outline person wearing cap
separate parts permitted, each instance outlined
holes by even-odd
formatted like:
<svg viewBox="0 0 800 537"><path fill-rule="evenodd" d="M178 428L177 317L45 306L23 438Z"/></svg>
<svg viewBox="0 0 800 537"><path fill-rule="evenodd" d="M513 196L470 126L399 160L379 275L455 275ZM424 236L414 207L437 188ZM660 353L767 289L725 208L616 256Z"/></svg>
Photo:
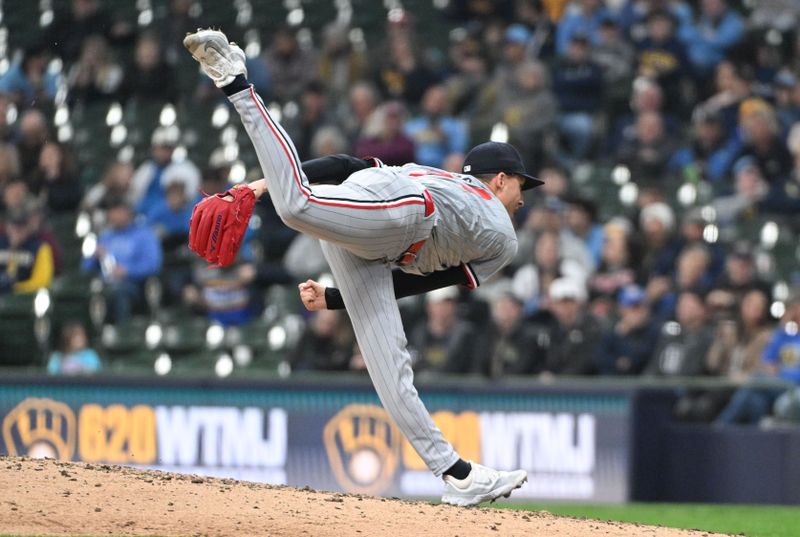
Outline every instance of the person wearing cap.
<svg viewBox="0 0 800 537"><path fill-rule="evenodd" d="M33 293L39 289L49 287L55 271L53 251L50 245L37 237L31 205L24 203L9 211L6 218L5 229L0 235L0 295L9 293L20 294Z"/></svg>
<svg viewBox="0 0 800 537"><path fill-rule="evenodd" d="M564 202L566 206L566 225L573 235L583 242L591 255L594 262L594 267L599 266L601 262L604 234L603 227L597 223L597 207L592 200L575 194L571 194L564 197Z"/></svg>
<svg viewBox="0 0 800 537"><path fill-rule="evenodd" d="M522 301L511 292L506 292L494 297L491 302L491 323L487 337L488 348L486 352L481 351L477 353L478 360L476 370L491 378L499 378L509 375L533 375L541 373L544 367L544 353L541 349L539 333L534 325L525 321Z"/></svg>
<svg viewBox="0 0 800 537"><path fill-rule="evenodd" d="M680 27L678 36L687 48L688 54L697 78L703 80L708 78L716 65L725 58L726 54L744 38L746 29L742 17L733 9L729 6L727 0L703 0L700 4L700 10L695 21L688 21Z"/></svg>
<svg viewBox="0 0 800 537"><path fill-rule="evenodd" d="M755 159L765 178L771 184L783 182L790 176L794 163L793 158L787 147L782 134L780 124L774 108L762 98L748 98L741 102L739 109L739 125L745 140L739 156L751 156Z"/></svg>
<svg viewBox="0 0 800 537"><path fill-rule="evenodd" d="M170 166L178 165L188 168L196 168L191 172L186 174L185 188L187 198L192 199L197 195L200 184L200 175L195 166L190 160L184 160L179 163L173 162L173 153L178 144L180 135L177 127L157 127L153 132L151 139L151 157L140 165L134 172L127 197L137 213L148 217L152 214L166 205L164 178L165 173Z"/></svg>
<svg viewBox="0 0 800 537"><path fill-rule="evenodd" d="M546 309L534 318L534 322L541 332L541 341L546 343L543 349L544 355L544 373L558 375L586 375L595 373L594 357L601 337L601 328L597 320L588 313L586 306L588 297L586 287L582 281L566 277L554 279L549 285Z"/></svg>
<svg viewBox="0 0 800 537"><path fill-rule="evenodd" d="M666 109L674 113L679 113L684 105L682 98L684 88L690 69L689 59L684 44L676 38L677 18L667 9L653 9L646 16L646 36L636 43L637 53L637 70L639 75L647 77L656 81L664 91Z"/></svg>
<svg viewBox="0 0 800 537"><path fill-rule="evenodd" d="M150 211L146 221L154 229L161 240L165 250L170 250L183 245L189 233L189 224L194 204L201 198L199 193L187 198L186 182L200 183L199 171L193 166L186 166L184 162L169 166L165 171L162 180L162 184L165 191L165 203Z"/></svg>
<svg viewBox="0 0 800 537"><path fill-rule="evenodd" d="M650 360L660 333L660 326L652 317L645 290L636 284L629 284L620 290L617 301L619 320L605 332L595 357L597 372L602 375L639 375Z"/></svg>
<svg viewBox="0 0 800 537"><path fill-rule="evenodd" d="M133 308L144 300L144 283L147 277L155 275L160 271L162 262L162 250L158 238L150 227L134 222L133 209L125 199L120 197L110 200L106 215L107 228L98 236L96 250L82 260L81 269L86 273L101 273L111 300L109 311L112 322L121 322L127 320L132 313Z"/></svg>

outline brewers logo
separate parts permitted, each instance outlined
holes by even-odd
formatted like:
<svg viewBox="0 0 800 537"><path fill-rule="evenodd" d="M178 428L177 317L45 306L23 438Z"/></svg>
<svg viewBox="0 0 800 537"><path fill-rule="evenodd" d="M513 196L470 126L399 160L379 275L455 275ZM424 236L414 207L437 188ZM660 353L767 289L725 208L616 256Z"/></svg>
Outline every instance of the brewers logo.
<svg viewBox="0 0 800 537"><path fill-rule="evenodd" d="M335 476L339 484L345 491L374 495L380 494L392 484L400 456L402 438L400 432L390 419L384 409L373 405L349 405L336 414L326 425L323 432L324 445Z"/></svg>
<svg viewBox="0 0 800 537"><path fill-rule="evenodd" d="M9 455L25 455L36 458L51 458L71 461L75 451L76 437L76 419L72 410L64 403L42 398L29 398L24 400L5 416L2 425L2 433L4 442Z"/></svg>

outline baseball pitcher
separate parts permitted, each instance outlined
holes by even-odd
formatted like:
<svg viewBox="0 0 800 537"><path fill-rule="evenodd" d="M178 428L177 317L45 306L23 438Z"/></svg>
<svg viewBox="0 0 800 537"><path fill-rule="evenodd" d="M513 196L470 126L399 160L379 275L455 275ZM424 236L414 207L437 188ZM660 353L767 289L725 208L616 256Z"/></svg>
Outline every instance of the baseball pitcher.
<svg viewBox="0 0 800 537"><path fill-rule="evenodd" d="M218 87L224 91L237 110L253 144L265 178L205 199L195 207L191 221L190 248L209 262L225 266L234 260L255 202L267 189L277 212L287 226L320 239L338 289L326 288L311 280L300 285L301 298L308 309L347 308L366 366L383 406L430 469L445 481L442 502L467 507L506 496L528 479L525 470L500 471L462 460L434 423L414 387L411 364L396 298L459 283L473 288L508 264L516 254L517 242L511 216L523 205L521 191L542 183L526 173L518 152L508 144L489 142L475 147L466 157L462 175L411 163L400 167L385 167L375 159L358 159L342 156L301 164L292 141L270 114L246 78L245 54L220 31L200 30L185 37L184 45Z"/></svg>

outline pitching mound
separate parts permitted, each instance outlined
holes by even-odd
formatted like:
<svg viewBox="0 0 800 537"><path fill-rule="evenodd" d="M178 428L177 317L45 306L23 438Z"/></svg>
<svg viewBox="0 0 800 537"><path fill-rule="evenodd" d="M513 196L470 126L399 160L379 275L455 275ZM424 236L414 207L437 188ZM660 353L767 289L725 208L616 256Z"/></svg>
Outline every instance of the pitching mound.
<svg viewBox="0 0 800 537"><path fill-rule="evenodd" d="M629 537L633 536L662 537L704 535L708 533L557 517L545 512L539 513L491 509L465 509L427 503L348 495L235 481L139 470L122 467L19 458L0 458L0 490L5 491L0 501L0 534L41 535L131 535L288 536L368 537L377 535L402 536L494 536L498 535L575 536L595 535Z"/></svg>

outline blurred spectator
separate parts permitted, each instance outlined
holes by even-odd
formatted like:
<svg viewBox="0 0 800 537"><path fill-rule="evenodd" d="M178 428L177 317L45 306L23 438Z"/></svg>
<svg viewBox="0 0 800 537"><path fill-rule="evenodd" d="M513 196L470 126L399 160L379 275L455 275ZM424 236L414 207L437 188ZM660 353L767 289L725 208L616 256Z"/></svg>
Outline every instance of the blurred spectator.
<svg viewBox="0 0 800 537"><path fill-rule="evenodd" d="M784 69L777 73L774 80L775 96L775 106L782 130L788 132L791 127L800 120L800 79L792 71Z"/></svg>
<svg viewBox="0 0 800 537"><path fill-rule="evenodd" d="M189 236L190 220L194 206L199 200L199 195L189 199L186 195L185 181L179 173L169 173L174 167L165 173L164 182L166 203L150 213L147 221L161 241L162 247L165 251L172 251L185 245Z"/></svg>
<svg viewBox="0 0 800 537"><path fill-rule="evenodd" d="M47 49L38 43L25 51L21 61L12 63L6 72L0 78L0 93L7 93L17 105L22 107L47 105L54 100L58 86L59 76L47 69L50 58Z"/></svg>
<svg viewBox="0 0 800 537"><path fill-rule="evenodd" d="M67 78L69 89L69 96L72 103L80 103L86 106L99 105L118 98L120 89L125 75L123 68L116 62L106 40L98 35L92 35L85 40L82 46L80 56L68 71Z"/></svg>
<svg viewBox="0 0 800 537"><path fill-rule="evenodd" d="M14 208L19 206L30 194L26 183L21 180L12 180L4 185L2 192L2 203L3 213L7 214Z"/></svg>
<svg viewBox="0 0 800 537"><path fill-rule="evenodd" d="M142 163L136 170L132 178L128 198L132 203L137 213L148 217L154 212L162 209L166 203L164 179L169 169L173 167L179 167L184 183L187 198L193 199L199 190L200 176L199 171L191 161L174 162L172 158L174 150L178 142L178 130L173 127L159 127L154 130L151 143L151 158Z"/></svg>
<svg viewBox="0 0 800 537"><path fill-rule="evenodd" d="M376 110L379 103L379 99L377 90L371 83L362 81L357 83L350 88L348 101L349 105L343 116L339 120L345 131L346 140L349 147L354 147L356 142L361 136L370 117Z"/></svg>
<svg viewBox="0 0 800 537"><path fill-rule="evenodd" d="M560 0L556 2L543 2L539 0L515 0L514 5L515 12L514 21L531 30L532 36L527 45L527 51L531 58L538 58L542 60L550 60L555 54L555 33L556 28L553 21L559 19L547 11L555 8L554 4L567 4Z"/></svg>
<svg viewBox="0 0 800 537"><path fill-rule="evenodd" d="M301 92L304 86L310 82L317 74L317 60L312 50L307 50L300 46L295 31L285 26L273 33L271 46L266 50L264 57L272 78L273 94L278 101L285 102L296 98Z"/></svg>
<svg viewBox="0 0 800 537"><path fill-rule="evenodd" d="M571 233L585 244L594 261L594 267L600 266L604 240L604 229L597 221L597 208L594 202L578 195L570 195L563 198L566 205L566 216L565 220L566 226Z"/></svg>
<svg viewBox="0 0 800 537"><path fill-rule="evenodd" d="M692 116L691 143L673 154L669 166L672 170L679 171L685 180L693 182L703 179L713 184L718 191L727 186L725 180L736 156L741 149L741 142L738 137L729 135L726 131L721 114L701 106L696 108Z"/></svg>
<svg viewBox="0 0 800 537"><path fill-rule="evenodd" d="M727 307L733 312L737 305L741 304L745 294L754 289L760 290L768 296L770 292L770 284L760 279L756 268L753 245L743 242L739 242L730 247L724 262L724 270L714 284L714 288L709 295L708 300L719 307Z"/></svg>
<svg viewBox="0 0 800 537"><path fill-rule="evenodd" d="M676 27L677 21L670 11L663 9L654 9L647 16L647 32L646 37L637 43L637 70L639 75L654 79L662 89L666 98L666 109L674 113L680 112L683 104L684 83L690 72L689 60L683 44L676 38Z"/></svg>
<svg viewBox="0 0 800 537"><path fill-rule="evenodd" d="M443 85L433 85L425 91L422 101L421 114L407 121L404 128L405 134L413 140L415 145L415 155L414 162L428 166L442 168L447 157L454 153L461 154L465 153L467 149L467 130L464 122L451 116L447 91Z"/></svg>
<svg viewBox="0 0 800 537"><path fill-rule="evenodd" d="M331 96L332 103L337 104L345 100L353 84L367 76L368 62L363 43L358 46L354 45L349 36L351 28L348 24L337 21L327 25L322 32L322 43L319 61L319 77L328 89Z"/></svg>
<svg viewBox="0 0 800 537"><path fill-rule="evenodd" d="M0 294L12 293L17 294L33 293L39 289L49 287L55 271L52 247L39 238L34 225L33 216L30 204L24 203L19 206L14 207L8 214L5 225L5 230L0 236Z"/></svg>
<svg viewBox="0 0 800 537"><path fill-rule="evenodd" d="M166 62L172 65L186 60L185 50L182 45L182 41L186 34L194 31L198 28L204 28L209 26L207 22L202 19L199 0L170 0L166 13L154 22L153 26Z"/></svg>
<svg viewBox="0 0 800 537"><path fill-rule="evenodd" d="M284 127L294 143L301 161L312 158L311 148L315 135L319 130L331 126L327 113L328 107L325 87L316 79L306 84L299 96L300 103L299 112L292 117L288 117L283 120Z"/></svg>
<svg viewBox="0 0 800 537"><path fill-rule="evenodd" d="M60 334L58 349L51 354L48 360L47 367L48 373L52 375L67 375L90 374L98 372L101 368L101 361L96 351L89 346L86 330L82 324L77 322L70 322L63 327Z"/></svg>
<svg viewBox="0 0 800 537"><path fill-rule="evenodd" d="M591 308L594 315L599 318L609 318L616 302L618 292L627 285L633 284L636 280L636 274L633 268L636 264L637 257L631 243L630 230L618 222L611 222L604 226L604 238L601 259L597 271L590 278L588 284L589 295L592 301Z"/></svg>
<svg viewBox="0 0 800 537"><path fill-rule="evenodd" d="M591 59L601 68L604 75L604 88L605 108L609 114L613 118L624 112L629 96L630 85L633 74L635 51L633 47L624 37L620 27L615 20L609 17L602 20L598 33L598 41L591 49Z"/></svg>
<svg viewBox="0 0 800 537"><path fill-rule="evenodd" d="M694 290L683 290L677 299L676 320L665 323L661 331L654 354L643 372L648 375L667 376L695 376L707 373L705 358L713 340L713 327L707 323L708 313L703 297Z"/></svg>
<svg viewBox="0 0 800 537"><path fill-rule="evenodd" d="M796 29L800 21L800 5L792 0L768 0L755 3L749 7L748 25L752 28L765 29L776 29L782 32L785 32Z"/></svg>
<svg viewBox="0 0 800 537"><path fill-rule="evenodd" d="M133 62L125 70L125 76L120 89L121 95L127 100L133 100L144 103L177 102L178 92L173 68L169 66L161 49L161 44L155 34L148 32L140 35L135 46Z"/></svg>
<svg viewBox="0 0 800 537"><path fill-rule="evenodd" d="M192 308L205 313L210 320L226 326L235 326L245 324L257 315L254 291L252 285L256 277L256 269L253 252L245 242L233 264L227 267L210 266L201 259L195 259L192 268L192 281L183 288L183 301Z"/></svg>
<svg viewBox="0 0 800 537"><path fill-rule="evenodd" d="M657 202L646 205L641 211L639 219L642 236L641 243L643 248L637 281L647 281L648 298L653 304L661 299L670 289L670 276L673 272L676 260L681 246L674 234L675 224L675 218L674 213L670 206L662 202Z"/></svg>
<svg viewBox="0 0 800 537"><path fill-rule="evenodd" d="M556 44L556 52L560 55L566 55L571 42L574 36L580 34L585 36L592 45L600 43L600 29L604 20L612 17L604 4L604 0L576 0L564 14L557 25Z"/></svg>
<svg viewBox="0 0 800 537"><path fill-rule="evenodd" d="M620 318L611 328L606 331L595 355L597 372L602 375L639 375L652 357L660 332L660 326L652 317L644 288L631 283L620 290L618 304Z"/></svg>
<svg viewBox="0 0 800 537"><path fill-rule="evenodd" d="M19 135L16 144L20 160L20 178L27 178L31 176L39 165L41 151L49 137L49 133L47 121L43 113L37 109L29 109L22 114L19 121Z"/></svg>
<svg viewBox="0 0 800 537"><path fill-rule="evenodd" d="M355 342L355 338L344 310L323 310L315 313L308 322L298 344L293 350L289 358L292 371L312 370L317 371L349 371Z"/></svg>
<svg viewBox="0 0 800 537"><path fill-rule="evenodd" d="M523 265L514 273L512 287L515 295L523 301L525 312L528 316L540 308L550 286L554 280L563 277L569 278L570 281L585 282L587 274L583 267L572 259L566 258L562 255L561 243L558 232L547 230L538 235L536 242L532 260Z"/></svg>
<svg viewBox="0 0 800 537"><path fill-rule="evenodd" d="M418 323L410 330L409 347L412 353L413 367L416 372L431 371L446 373L470 373L476 366L476 352L478 332L470 322L459 318L457 307L458 289L453 286L428 292L425 297L426 311L426 318Z"/></svg>
<svg viewBox="0 0 800 537"><path fill-rule="evenodd" d="M629 110L616 119L608 144L610 150L616 152L623 141L635 137L636 125L637 120L640 115L649 112L654 112L662 115L665 129L669 135L678 136L681 132L682 126L677 117L664 111L664 101L663 92L658 83L651 79L644 77L637 77L632 83L630 90L632 94L629 103Z"/></svg>
<svg viewBox="0 0 800 537"><path fill-rule="evenodd" d="M786 309L780 324L771 334L770 339L761 357L760 371L756 372L752 377L754 385L761 380L778 379L800 385L800 329L800 294L795 289L786 301ZM782 386L764 386L746 385L737 391L718 417L715 423L723 425L730 425L740 423L755 423L769 414L773 404L786 388Z"/></svg>
<svg viewBox="0 0 800 537"><path fill-rule="evenodd" d="M428 87L436 83L437 79L436 74L426 67L419 57L412 41L407 38L397 38L390 41L389 56L377 65L373 77L382 94L389 99L399 99L413 107L419 104L421 99Z"/></svg>
<svg viewBox="0 0 800 537"><path fill-rule="evenodd" d="M134 26L128 21L113 21L110 15L99 0L71 0L69 10L57 11L53 22L46 34L54 53L63 59L67 63L71 63L78 58L84 43L93 37L102 36L116 42L123 42L133 34Z"/></svg>
<svg viewBox="0 0 800 537"><path fill-rule="evenodd" d="M594 127L594 115L600 108L602 102L603 74L600 66L593 62L590 55L591 51L588 38L582 34L576 34L571 37L564 56L553 68L553 90L558 100L561 113L559 117L559 131L566 137L569 144L569 156L573 159L581 160L587 158L591 149ZM597 0L584 0L584 2L597 2Z"/></svg>
<svg viewBox="0 0 800 537"><path fill-rule="evenodd" d="M377 157L387 165L401 166L414 160L414 142L403 133L403 127L405 112L403 105L396 101L391 101L380 106L370 117L368 123L362 133L362 137L356 142L355 155Z"/></svg>
<svg viewBox="0 0 800 537"><path fill-rule="evenodd" d="M742 102L739 108L739 119L744 137L744 145L741 151L741 155L752 156L768 182L772 184L784 181L788 178L793 167L793 159L783 139L778 120L773 109L766 101L753 97Z"/></svg>
<svg viewBox="0 0 800 537"><path fill-rule="evenodd" d="M17 207L29 214L29 222L32 236L37 239L50 246L52 254L55 272L57 274L62 270L63 253L62 248L58 241L48 220L41 201L27 194Z"/></svg>
<svg viewBox="0 0 800 537"><path fill-rule="evenodd" d="M78 173L78 169L74 154L69 148L62 144L50 141L46 143L41 150L38 167L33 174L30 181L30 190L41 197L50 211L56 213L74 211L80 203L82 192L82 187Z"/></svg>
<svg viewBox="0 0 800 537"><path fill-rule="evenodd" d="M10 144L0 144L0 190L13 181L19 179L21 172L20 155L15 145Z"/></svg>
<svg viewBox="0 0 800 537"><path fill-rule="evenodd" d="M135 223L133 208L123 199L119 198L110 202L107 214L108 228L100 234L95 251L88 257L84 257L82 264L83 272L101 272L111 303L109 309L111 322L122 322L129 318L134 308L144 300L144 283L146 278L157 274L161 268L162 258L161 247L157 237L149 227Z"/></svg>
<svg viewBox="0 0 800 537"><path fill-rule="evenodd" d="M677 150L677 145L675 141L666 131L663 116L657 112L644 112L637 117L634 130L631 136L624 139L617 152L616 157L617 162L624 164L630 169L631 175L638 184L659 184L667 179L668 164Z"/></svg>
<svg viewBox="0 0 800 537"><path fill-rule="evenodd" d="M89 211L93 225L98 228L105 226L105 213L113 200L128 198L132 178L134 171L130 163L126 162L114 161L106 168L100 181L95 184L88 190L80 204L81 210Z"/></svg>
<svg viewBox="0 0 800 537"><path fill-rule="evenodd" d="M505 293L500 295L492 301L491 308L492 323L488 336L490 347L485 356L485 363L481 364L482 373L496 379L506 375L527 375L540 373L544 365L543 360L543 353L539 351L538 333L532 325L524 321L522 303L512 293ZM479 362L483 361L480 353L477 357Z"/></svg>
<svg viewBox="0 0 800 537"><path fill-rule="evenodd" d="M715 67L725 56L744 36L745 27L741 17L732 9L728 5L726 0L701 0L700 5L700 11L696 20L692 23L682 25L679 32L679 36L686 45L689 57L695 69L695 73L701 80L709 76Z"/></svg>
<svg viewBox="0 0 800 537"><path fill-rule="evenodd" d="M766 346L772 336L773 329L771 325L769 309L770 303L769 297L762 289L752 288L744 293L733 318L721 320L717 325L716 333L706 358L706 368L713 374L725 376L740 382L757 371L760 365L761 357Z"/></svg>
<svg viewBox="0 0 800 537"><path fill-rule="evenodd" d="M331 125L325 125L316 130L311 141L310 150L310 159L345 153L349 151L349 147L344 134L337 126Z"/></svg>
<svg viewBox="0 0 800 537"><path fill-rule="evenodd" d="M595 373L595 366L593 357L601 338L601 329L599 323L588 312L586 308L587 298L585 284L581 281L568 278L559 278L550 283L548 297L548 309L553 319L547 324L545 341L546 363L544 370L548 373L560 375L582 375Z"/></svg>
<svg viewBox="0 0 800 537"><path fill-rule="evenodd" d="M752 94L752 83L755 75L751 66L726 60L718 64L715 71L715 93L700 105L709 113L718 113L722 120L724 130L730 137L739 127L740 104Z"/></svg>

